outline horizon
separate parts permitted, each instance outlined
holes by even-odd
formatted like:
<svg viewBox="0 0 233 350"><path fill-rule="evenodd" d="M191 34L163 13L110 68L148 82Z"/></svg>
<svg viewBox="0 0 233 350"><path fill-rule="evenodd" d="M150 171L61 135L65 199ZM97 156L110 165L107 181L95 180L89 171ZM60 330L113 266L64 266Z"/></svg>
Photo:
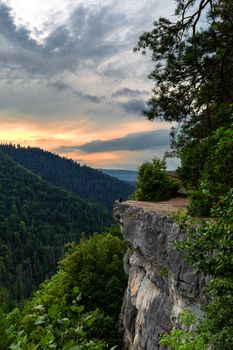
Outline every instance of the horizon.
<svg viewBox="0 0 233 350"><path fill-rule="evenodd" d="M121 171L138 172L140 165L136 168L132 169L133 168L127 169L117 168L111 167L113 168L96 167L91 165L69 157L66 155L61 155L57 153L38 146L33 146L29 145L25 146L18 143L11 142L9 143L4 143L0 141L0 146L3 145L10 145L16 148L20 147L21 148L35 148L45 152L49 152L55 155L66 159L71 160L82 166L85 166L90 167L96 170L98 170ZM175 161L173 163L177 164L177 167L175 169L174 166L171 168L168 163L166 159L165 158L167 165L167 171L175 171L179 165L179 163L178 165L179 159L174 157L173 161ZM171 158L167 160L170 160L171 162L172 158Z"/></svg>
<svg viewBox="0 0 233 350"><path fill-rule="evenodd" d="M151 30L153 21L159 17L172 15L174 8L174 0L168 0L165 5L163 0L147 0L143 3L139 0L130 0L122 1L107 0L103 3L99 0L61 0L58 5L55 0L43 1L33 0L29 3L24 0L1 0L0 5L0 43L0 69L1 73L0 90L0 119L1 123L0 142L11 142L43 148L97 168L135 169L143 162L162 155L169 150L171 124L159 121L150 122L143 117L142 110L146 108L146 102L150 97L153 83L146 78L153 66L150 55L146 56L133 52L141 32Z"/></svg>

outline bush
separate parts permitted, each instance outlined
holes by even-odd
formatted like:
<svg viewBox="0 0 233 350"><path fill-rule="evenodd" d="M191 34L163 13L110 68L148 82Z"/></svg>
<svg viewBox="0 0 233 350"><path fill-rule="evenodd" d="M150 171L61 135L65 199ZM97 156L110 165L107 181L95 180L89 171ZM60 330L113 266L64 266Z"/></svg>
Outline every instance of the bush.
<svg viewBox="0 0 233 350"><path fill-rule="evenodd" d="M36 349L41 350L53 349L72 350L76 349L98 350L109 349L118 342L115 325L118 320L124 293L127 283L127 278L123 269L123 257L126 247L119 232L119 228L114 226L109 228L102 234L95 234L89 240L82 238L79 244L71 243L70 249L60 263L61 268L51 279L44 282L25 305L22 311L15 309L8 316L9 332L12 336L12 344L11 349L26 350ZM5 326L0 318L0 350L7 349L1 347L1 341L5 339Z"/></svg>
<svg viewBox="0 0 233 350"><path fill-rule="evenodd" d="M90 311L99 308L105 313L113 318L117 322L125 289L127 285L127 277L124 272L122 260L126 249L126 245L122 238L111 234L110 232L94 235L90 240L82 239L79 244L71 244L69 253L64 258L60 264L65 273L65 280L63 284L73 287L78 286L82 295L82 300L87 310Z"/></svg>
<svg viewBox="0 0 233 350"><path fill-rule="evenodd" d="M169 350L206 350L205 337L204 335L197 332L197 326L199 325L199 321L196 314L186 309L180 314L179 319L181 326L179 329L174 328L168 333L163 333L161 336L160 344L162 347L162 349L166 349L162 346L169 346Z"/></svg>
<svg viewBox="0 0 233 350"><path fill-rule="evenodd" d="M8 347L10 344L10 336L7 332L7 329L9 326L5 316L4 310L1 307L0 310L0 350L4 350L9 348Z"/></svg>
<svg viewBox="0 0 233 350"><path fill-rule="evenodd" d="M145 162L140 166L137 180L135 196L137 200L154 201L166 200L176 195L177 194L178 186L176 182L168 176L166 169L166 165L165 161L154 158L151 162Z"/></svg>
<svg viewBox="0 0 233 350"><path fill-rule="evenodd" d="M210 214L211 208L217 204L221 196L227 193L233 186L233 144L233 123L230 127L218 128L206 141L208 151L206 159L197 188L191 195L191 204L189 210L190 214L194 216L206 216Z"/></svg>
<svg viewBox="0 0 233 350"><path fill-rule="evenodd" d="M194 227L187 226L188 237L184 241L177 243L177 247L183 251L184 256L194 269L204 274L209 280L208 287L209 303L205 308L206 313L204 319L197 330L199 336L205 337L206 345L206 349L224 350L228 349L232 349L233 333L233 319L232 315L233 305L233 280L232 276L233 266L233 223L232 219L233 215L233 187L227 194L220 198L218 205L210 211L215 220L203 220L201 225Z"/></svg>
<svg viewBox="0 0 233 350"><path fill-rule="evenodd" d="M211 208L213 204L213 199L210 192L205 184L201 184L198 189L192 192L190 197L191 201L188 210L189 208L189 214L193 216L199 217L208 216L210 215Z"/></svg>

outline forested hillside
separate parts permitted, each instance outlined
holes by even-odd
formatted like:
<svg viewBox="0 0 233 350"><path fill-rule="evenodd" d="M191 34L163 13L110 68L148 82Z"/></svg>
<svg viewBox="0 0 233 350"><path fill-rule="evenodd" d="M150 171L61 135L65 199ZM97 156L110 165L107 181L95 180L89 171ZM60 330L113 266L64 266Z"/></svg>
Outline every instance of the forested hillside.
<svg viewBox="0 0 233 350"><path fill-rule="evenodd" d="M113 202L120 196L126 199L133 191L134 186L102 173L101 171L96 170L84 165L82 166L73 160L61 157L50 152L44 151L38 148L16 146L11 144L7 145L0 145L0 150L6 153L18 163L31 170L47 181L53 184L76 194L85 199L99 204L112 212Z"/></svg>
<svg viewBox="0 0 233 350"><path fill-rule="evenodd" d="M44 282L33 296L22 309L15 308L11 313L4 317L0 307L0 350L6 350L11 343L11 349L19 349L23 350L36 349L45 350L49 349L80 350L102 350L111 348L118 343L115 325L119 315L127 278L123 270L123 257L126 247L116 227L112 227L101 234L95 235L88 240L82 239L79 245L74 244L70 245L69 251L60 263L60 269L51 279Z"/></svg>
<svg viewBox="0 0 233 350"><path fill-rule="evenodd" d="M233 0L175 0L170 2L162 1L158 7L167 17L156 18L151 29L142 33L134 50L151 56L153 67L149 77L153 85L152 94L147 103L144 113L148 120L171 122L171 149L164 157L179 157L181 162L174 179L167 175L165 161L154 158L152 162L146 162L140 167L135 199L151 201L164 200L177 195L178 184L189 198L188 214L180 209L170 221L181 228L181 241L178 235L172 245L187 262L206 280L206 295L199 318L188 311L184 319L179 312L183 304L183 265L178 269L179 281L171 280L170 265L156 264L151 274L144 277L165 286L166 291L162 302L167 313L167 299L172 297L165 279L180 284L181 303L174 293L175 308L171 308L175 329L161 329L159 349L180 350L233 350L233 145ZM117 335L115 331L126 282L122 264L125 246L116 228L104 229L112 220L112 204L118 197L125 199L134 191L134 186L102 173L89 167L38 148L9 144L0 144L0 350L48 350L95 350L116 349ZM137 74L137 65L132 77L137 78L133 81L128 73L116 92L116 76L106 74L109 67L111 71L131 72L130 66L112 67L109 53L114 51L114 61L130 64L128 59L127 33L135 34L142 23L149 24L153 15L148 6L150 1L145 2L146 17L132 15L130 1L126 2L121 15L119 6L103 6L96 0L95 8L100 7L99 17L94 17L96 10L81 6L73 13L67 26L59 25L54 32L46 24L42 32L36 29L36 41L33 33L15 24L14 11L3 7L2 21L3 49L9 47L11 52L4 52L2 62L9 90L2 88L2 111L20 125L19 130L11 136L11 140L24 130L38 143L40 139L31 136L31 130L43 130L45 122L59 124L59 133L65 125L61 120L67 118L61 107L60 117L56 120L57 107L49 114L50 104L43 110L46 88L56 88L55 100L48 89L50 101L64 101L73 112L81 101L87 106L74 119L94 118L94 106L89 106L90 102L98 101L98 107L107 102L107 113L116 119L118 106L120 119L125 121L125 136L117 134L123 124L118 125L114 133L116 138L105 144L105 135L98 153L106 150L109 144L115 145L106 151L122 152L129 161L136 159L136 151L150 152L153 143L136 145L133 132L127 128L137 105L144 106L144 83L138 83L143 69ZM129 307L142 325L142 334L149 323L143 322L137 309L138 303L147 309L151 309L144 294L141 300L135 286L141 278L143 261L127 254L124 259L126 270L134 258L137 275L133 280L129 279L135 304L129 303ZM82 91L76 76L94 76L96 81L105 88L98 91L98 96L89 95L97 86L88 86ZM51 63L54 72L61 67L58 75L45 73L46 80L37 79L43 74L41 61ZM23 92L22 86L33 88L31 95L21 101L14 80ZM139 335L136 345L131 341L130 349L149 349L149 341L142 342ZM104 115L97 107L96 112L99 128L109 121ZM106 27L115 28L120 36L119 57L115 42L110 41L117 36ZM34 81L27 85L21 77L29 75L40 85L37 96ZM73 48L80 70L76 70L70 55L65 54ZM154 302L151 307L159 319L164 316ZM25 100L27 105L25 119L17 120L16 114L22 117ZM79 54L91 39L92 49ZM68 75L66 61L75 74L75 79ZM120 25L124 20L131 24L122 31ZM90 139L89 145L95 152L97 143ZM170 5L175 7L174 15L169 16ZM82 21L84 31L69 31L71 27L82 29ZM150 324L149 330L154 337L154 325ZM115 85L106 84L108 75ZM205 281L199 283L196 289L201 290ZM146 226L138 223L137 232ZM133 243L129 250L140 249ZM188 271L187 277L192 287L192 279ZM110 123L107 130L113 130L114 123ZM145 244L152 245L145 234ZM129 328L135 337L136 327ZM42 138L46 141L50 127ZM132 27L131 18L139 25ZM130 316L122 321L130 324ZM154 146L159 155L162 148ZM198 305L195 291L195 311ZM40 66L37 76L32 74ZM61 259L58 272L56 262ZM88 61L84 66L81 57ZM33 129L36 124L40 125L40 129ZM17 67L22 67L22 72L17 72ZM93 61L94 71L89 70ZM135 130L140 131L140 123ZM160 277L155 278L158 270Z"/></svg>
<svg viewBox="0 0 233 350"><path fill-rule="evenodd" d="M63 255L65 242L79 241L81 235L84 231L88 237L89 233L98 232L110 222L109 215L99 206L83 200L77 196L51 185L30 171L17 164L5 154L0 151L0 286L7 289L11 300L20 300L26 298L36 286L55 272L58 260Z"/></svg>

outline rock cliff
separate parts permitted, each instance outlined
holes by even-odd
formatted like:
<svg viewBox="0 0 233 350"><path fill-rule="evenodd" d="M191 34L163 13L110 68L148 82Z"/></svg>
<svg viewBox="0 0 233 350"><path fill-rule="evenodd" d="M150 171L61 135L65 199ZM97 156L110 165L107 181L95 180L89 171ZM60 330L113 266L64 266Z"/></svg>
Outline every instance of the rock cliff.
<svg viewBox="0 0 233 350"><path fill-rule="evenodd" d="M176 223L170 212L173 208L162 204L152 207L146 207L139 203L140 202L130 202L116 203L114 209L114 215L116 220L121 226L124 239L128 242L129 248L124 258L124 265L125 271L128 275L128 286L125 295L120 320L120 328L122 339L122 349L127 350L153 350L160 349L159 342L160 334L170 330L179 323L179 315L184 308L188 308L197 313L201 314L200 305L204 301L204 296L203 292L205 284L204 278L194 274L193 269L183 261L181 253L174 249L174 241L182 240L184 236L184 232Z"/></svg>

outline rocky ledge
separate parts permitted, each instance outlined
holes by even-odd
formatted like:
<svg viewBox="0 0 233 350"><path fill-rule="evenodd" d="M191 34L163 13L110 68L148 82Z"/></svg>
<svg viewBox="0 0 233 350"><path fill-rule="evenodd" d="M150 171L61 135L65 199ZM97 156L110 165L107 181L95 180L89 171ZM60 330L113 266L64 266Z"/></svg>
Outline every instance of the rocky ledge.
<svg viewBox="0 0 233 350"><path fill-rule="evenodd" d="M123 237L127 241L129 248L124 258L124 268L129 277L120 318L120 328L123 350L153 350L160 349L159 340L162 332L167 332L179 324L179 315L183 309L187 308L201 315L200 305L205 301L204 295L205 279L195 274L191 267L185 263L180 252L174 249L174 241L183 240L185 232L176 223L171 212L181 206L167 202L155 204L130 201L121 203L116 202L114 208L114 215L117 222L121 225Z"/></svg>

